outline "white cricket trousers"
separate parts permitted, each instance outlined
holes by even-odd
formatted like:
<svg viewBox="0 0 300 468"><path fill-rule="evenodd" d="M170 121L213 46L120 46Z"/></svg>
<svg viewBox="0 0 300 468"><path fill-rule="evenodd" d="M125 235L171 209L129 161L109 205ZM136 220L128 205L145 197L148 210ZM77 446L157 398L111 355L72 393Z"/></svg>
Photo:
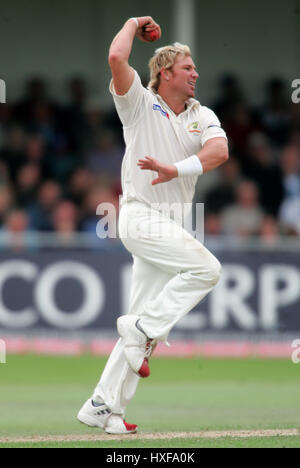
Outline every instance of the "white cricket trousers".
<svg viewBox="0 0 300 468"><path fill-rule="evenodd" d="M218 281L222 267L219 262L204 246L177 223L146 204L136 201L131 201L126 203L121 207L119 219L119 235L125 247L133 255L133 271L128 314L133 314L141 317L140 324L148 337L165 342L170 331L175 324L192 309L211 291ZM123 352L124 348L123 340L119 339L110 356L93 395L94 400L100 398L111 408L112 412L124 415L126 406L135 394L139 378L128 365Z"/></svg>

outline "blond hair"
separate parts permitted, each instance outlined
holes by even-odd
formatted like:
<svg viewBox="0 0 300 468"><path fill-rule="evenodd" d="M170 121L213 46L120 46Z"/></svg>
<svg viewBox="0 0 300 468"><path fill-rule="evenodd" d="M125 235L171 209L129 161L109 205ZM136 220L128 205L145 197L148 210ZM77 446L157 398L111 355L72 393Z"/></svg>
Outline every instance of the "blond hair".
<svg viewBox="0 0 300 468"><path fill-rule="evenodd" d="M162 47L156 50L154 56L150 60L148 65L150 70L150 76L149 87L157 94L160 83L160 73L162 68L171 69L174 64L176 59L178 55L187 56L191 56L191 52L189 47L180 43L176 42L174 44Z"/></svg>

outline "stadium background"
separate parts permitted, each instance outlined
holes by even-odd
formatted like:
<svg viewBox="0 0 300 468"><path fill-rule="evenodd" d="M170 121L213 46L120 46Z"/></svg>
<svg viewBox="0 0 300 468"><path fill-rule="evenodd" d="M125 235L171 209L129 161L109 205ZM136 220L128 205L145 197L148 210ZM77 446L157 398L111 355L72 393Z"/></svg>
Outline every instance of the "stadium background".
<svg viewBox="0 0 300 468"><path fill-rule="evenodd" d="M171 0L144 2L124 0L111 3L100 0L72 1L2 0L0 10L0 78L6 81L7 102L0 107L0 447L66 447L269 447L299 447L299 366L292 363L299 361L300 312L300 104L292 103L292 81L300 78L300 1ZM135 41L131 62L147 82L147 62L157 46L178 40L190 44L199 73L197 95L201 103L215 109L229 137L231 157L227 164L199 180L194 201L205 203L205 243L223 263L222 280L212 294L177 325L169 337L171 347L159 346L151 360L151 377L141 382L126 415L127 420L139 424L140 439L110 440L106 434L78 424L75 417L83 401L91 394L116 338L115 321L119 314L126 312L129 291L131 258L118 241L102 240L96 236L96 226L100 219L95 210L100 202L109 201L117 208L120 191L120 166L124 149L121 130L108 89L110 76L107 60L109 43L128 17L150 14L162 25L163 39L155 44L145 44ZM249 430L248 437L237 439L228 430ZM201 431L214 431L207 440Z"/></svg>
<svg viewBox="0 0 300 468"><path fill-rule="evenodd" d="M224 265L223 279L214 292L178 325L170 338L173 345L170 349L160 348L159 353L219 355L257 355L290 356L292 342L300 333L299 309L300 303L300 105L292 102L292 82L299 77L299 48L300 12L299 1L275 2L244 1L208 2L165 0L142 4L136 1L116 1L113 8L104 1L70 2L31 1L27 3L5 0L0 4L1 74L7 85L7 103L0 106L0 273L1 285L0 337L5 340L8 352L76 353L88 350L97 353L108 352L116 338L115 319L126 310L130 277L130 257L117 240L99 239L95 233L100 217L95 213L99 203L106 200L117 208L120 192L120 167L124 149L121 128L108 91L110 76L107 60L108 47L113 37L128 17L150 13L161 25L164 37L154 45L135 42L131 62L147 82L147 62L157 46L177 40L189 43L199 72L197 95L201 103L214 109L229 137L231 158L227 164L199 179L194 202L205 203L205 244L212 249Z"/></svg>

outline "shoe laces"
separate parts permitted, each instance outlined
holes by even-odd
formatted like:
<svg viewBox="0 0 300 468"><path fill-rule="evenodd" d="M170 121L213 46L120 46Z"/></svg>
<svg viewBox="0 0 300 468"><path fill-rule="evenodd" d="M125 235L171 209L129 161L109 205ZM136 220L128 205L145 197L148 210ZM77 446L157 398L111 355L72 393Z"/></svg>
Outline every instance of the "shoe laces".
<svg viewBox="0 0 300 468"><path fill-rule="evenodd" d="M142 349L143 353L145 358L149 358L151 356L155 342L154 338L153 340L148 339L146 342L138 344L127 344L126 347L137 347Z"/></svg>
<svg viewBox="0 0 300 468"><path fill-rule="evenodd" d="M152 354L153 348L154 340L147 340L145 348L145 356L146 358L150 358L151 354Z"/></svg>

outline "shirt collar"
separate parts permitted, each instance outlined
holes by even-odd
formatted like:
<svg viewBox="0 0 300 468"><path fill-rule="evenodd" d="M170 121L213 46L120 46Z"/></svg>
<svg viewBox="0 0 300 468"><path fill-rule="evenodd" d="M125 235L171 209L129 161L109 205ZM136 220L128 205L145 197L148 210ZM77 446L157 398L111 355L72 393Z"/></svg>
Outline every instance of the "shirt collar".
<svg viewBox="0 0 300 468"><path fill-rule="evenodd" d="M189 111L193 108L196 107L200 107L200 102L193 98L191 98L186 101L186 107L185 111L180 114L178 114L178 116L184 114L184 113ZM150 87L146 88L150 91L150 93L156 97L160 103L164 105L164 107L167 107L172 113L176 115L172 109L170 109L170 108L164 100L159 94L154 92Z"/></svg>

